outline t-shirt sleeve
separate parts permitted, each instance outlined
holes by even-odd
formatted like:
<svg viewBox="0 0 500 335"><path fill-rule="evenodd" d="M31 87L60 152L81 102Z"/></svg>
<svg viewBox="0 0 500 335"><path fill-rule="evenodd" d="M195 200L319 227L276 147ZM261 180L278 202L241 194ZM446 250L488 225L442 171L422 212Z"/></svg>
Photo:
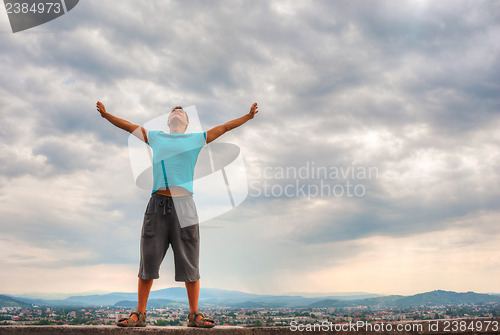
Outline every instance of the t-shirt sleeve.
<svg viewBox="0 0 500 335"><path fill-rule="evenodd" d="M154 143L156 136L157 131L155 131L147 130L147 135L148 143L147 143L150 147Z"/></svg>
<svg viewBox="0 0 500 335"><path fill-rule="evenodd" d="M200 147L204 147L206 144L206 139L207 135L206 132L202 132L204 133L197 133L197 145Z"/></svg>

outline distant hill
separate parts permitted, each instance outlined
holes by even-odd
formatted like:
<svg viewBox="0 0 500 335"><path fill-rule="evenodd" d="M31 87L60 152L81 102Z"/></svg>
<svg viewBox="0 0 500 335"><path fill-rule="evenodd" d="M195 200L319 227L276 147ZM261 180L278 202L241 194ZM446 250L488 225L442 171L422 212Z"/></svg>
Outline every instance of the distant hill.
<svg viewBox="0 0 500 335"><path fill-rule="evenodd" d="M373 298L349 300L325 299L308 305L308 307L320 308L329 307L353 307L357 306L378 307L383 307L392 305L394 302L404 297L400 295L390 295L386 296Z"/></svg>
<svg viewBox="0 0 500 335"><path fill-rule="evenodd" d="M290 307L303 306L317 301L323 298L306 298L299 296L281 296L253 294L239 291L208 288L201 288L199 300L200 304L209 305L218 305L232 307L248 308L261 307ZM110 293L102 295L76 296L70 297L59 302L65 305L72 304L70 305L81 304L82 306L89 305L97 305L110 306L114 305L118 302L131 301L135 301L138 293ZM149 296L149 301L156 299L166 299L185 303L187 300L186 289L182 287L174 287L170 288L152 291Z"/></svg>
<svg viewBox="0 0 500 335"><path fill-rule="evenodd" d="M452 305L484 304L494 302L500 302L500 296L494 295L476 293L472 292L460 293L449 291L437 290L430 292L417 294L412 296L404 297L396 301L396 305L399 307L420 306L429 306Z"/></svg>
<svg viewBox="0 0 500 335"><path fill-rule="evenodd" d="M5 295L0 295L0 307L25 307L30 306L30 304L22 300Z"/></svg>
<svg viewBox="0 0 500 335"><path fill-rule="evenodd" d="M137 299L137 293L108 293L110 294L99 295L77 296L72 296L60 301L66 305L70 305L79 304L85 306L85 305L104 306L110 306L114 305L117 301Z"/></svg>
<svg viewBox="0 0 500 335"><path fill-rule="evenodd" d="M469 305L473 304L476 305L494 302L500 302L500 296L487 294L473 293L475 292L459 293L450 291L437 290L430 292L422 293L410 296L391 295L382 297L346 301L328 299L322 300L308 305L308 307L351 307L356 306L379 307L411 307L424 306Z"/></svg>
<svg viewBox="0 0 500 335"><path fill-rule="evenodd" d="M362 292L332 292L328 293L312 292L296 292L294 293L285 294L288 295L299 296L309 298L320 298L324 299L343 300L355 300L369 298L380 297L384 295Z"/></svg>
<svg viewBox="0 0 500 335"><path fill-rule="evenodd" d="M296 295L262 295L230 290L203 288L200 291L199 305L204 306L222 306L240 308L264 308L287 307L342 307L365 306L375 308L452 305L471 304L475 305L500 301L500 295L484 294L471 292L461 293L439 290L407 296L395 295L370 297L370 294L357 295L357 299L352 296L333 296L309 298ZM17 303L26 305L33 304L40 306L115 306L132 307L136 306L137 293L128 293L116 292L100 295L74 296L59 300L30 299L25 297L21 299L11 296L0 296L0 306L12 306ZM159 306L178 307L186 306L187 302L186 290L182 287L174 287L160 290L152 291L149 296L148 306L152 307Z"/></svg>
<svg viewBox="0 0 500 335"><path fill-rule="evenodd" d="M272 308L283 307L276 303L265 303L254 301L247 301L243 302L230 304L232 305L229 307L246 309L261 308Z"/></svg>
<svg viewBox="0 0 500 335"><path fill-rule="evenodd" d="M155 308L164 308L168 307L175 308L180 308L187 307L189 303L185 302L180 302L172 300L164 299L149 299L148 302L148 307ZM113 305L116 307L137 308L137 301L134 301L126 300L124 301L120 301Z"/></svg>
<svg viewBox="0 0 500 335"><path fill-rule="evenodd" d="M36 298L32 299L27 297L23 297L22 300L29 304L41 306L110 306L114 305L117 301L133 299L137 297L137 293L113 293L109 294L101 295L77 296L71 297L65 299L59 300L49 300Z"/></svg>

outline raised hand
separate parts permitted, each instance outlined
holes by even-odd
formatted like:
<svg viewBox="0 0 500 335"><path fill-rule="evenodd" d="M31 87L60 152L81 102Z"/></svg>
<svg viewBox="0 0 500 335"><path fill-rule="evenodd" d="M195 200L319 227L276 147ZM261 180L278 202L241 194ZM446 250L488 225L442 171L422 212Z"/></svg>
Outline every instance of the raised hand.
<svg viewBox="0 0 500 335"><path fill-rule="evenodd" d="M256 114L258 113L258 108L257 103L254 103L251 107L249 114L250 118L252 119L255 115Z"/></svg>
<svg viewBox="0 0 500 335"><path fill-rule="evenodd" d="M106 115L106 110L104 105L99 101L96 103L97 111L102 114L101 115L103 118L105 113Z"/></svg>

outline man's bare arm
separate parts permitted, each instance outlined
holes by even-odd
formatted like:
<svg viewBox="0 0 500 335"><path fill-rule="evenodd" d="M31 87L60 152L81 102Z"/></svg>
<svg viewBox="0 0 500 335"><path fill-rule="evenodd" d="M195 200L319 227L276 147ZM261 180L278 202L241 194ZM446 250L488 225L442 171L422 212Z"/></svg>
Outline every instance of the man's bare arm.
<svg viewBox="0 0 500 335"><path fill-rule="evenodd" d="M237 119L232 120L222 125L213 128L207 131L207 143L209 143L216 139L222 135L226 132L240 126L246 122L254 117L258 112L257 107L258 109L257 103L254 103L251 108L249 113Z"/></svg>
<svg viewBox="0 0 500 335"><path fill-rule="evenodd" d="M145 128L141 127L123 119L114 116L109 113L107 113L105 107L99 100L96 105L97 106L97 110L101 115L104 118L117 127L127 131L131 133L142 141L148 144L147 136L147 132Z"/></svg>

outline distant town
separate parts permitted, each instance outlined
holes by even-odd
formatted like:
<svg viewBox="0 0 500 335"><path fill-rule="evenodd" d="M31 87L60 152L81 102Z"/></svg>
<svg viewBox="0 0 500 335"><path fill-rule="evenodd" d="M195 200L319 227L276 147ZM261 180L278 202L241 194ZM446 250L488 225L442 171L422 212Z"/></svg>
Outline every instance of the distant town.
<svg viewBox="0 0 500 335"><path fill-rule="evenodd" d="M361 305L352 307L298 308L247 308L219 307L203 308L203 312L209 317L214 319L217 325L225 325L251 327L290 326L292 322L302 324L309 324L325 322L337 323L356 322L361 321L371 323L398 321L410 321L467 318L491 318L500 317L500 302L495 302L476 305L442 306L428 307L394 308L375 308ZM0 307L0 325L114 325L120 318L129 316L131 310L117 307L51 307L33 305L29 307ZM152 308L147 310L147 321L149 325L160 326L171 326L186 325L188 310L184 308L168 308Z"/></svg>

